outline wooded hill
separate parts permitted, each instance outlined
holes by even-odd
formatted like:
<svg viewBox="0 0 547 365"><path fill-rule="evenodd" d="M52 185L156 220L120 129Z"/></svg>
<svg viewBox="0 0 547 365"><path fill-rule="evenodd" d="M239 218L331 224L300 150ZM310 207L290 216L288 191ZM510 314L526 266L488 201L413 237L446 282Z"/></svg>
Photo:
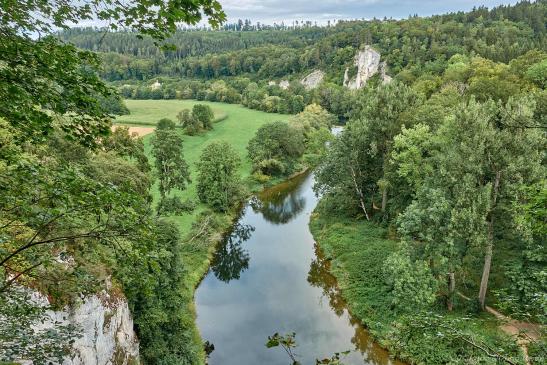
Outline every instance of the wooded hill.
<svg viewBox="0 0 547 365"><path fill-rule="evenodd" d="M211 78L243 75L255 80L285 77L319 68L328 74L327 80L341 84L345 67L351 66L356 51L366 44L372 45L384 58L392 75L396 75L403 71L416 75L424 73L438 75L447 67L449 58L456 54L483 57L493 61L506 63L532 49L543 49L547 48L545 19L547 12L547 1L542 0L534 2L524 1L512 6L500 6L489 10L483 7L477 8L469 12L461 12L425 18L416 17L400 20L341 21L334 26L326 27L311 26L309 22L298 28L274 30L270 29L251 31L178 31L165 43L174 45L176 50L162 50L156 47L151 38L137 39L133 33L106 33L93 29L74 29L63 32L59 37L80 47L105 53L103 76L110 81L135 79L144 80L159 76Z"/></svg>

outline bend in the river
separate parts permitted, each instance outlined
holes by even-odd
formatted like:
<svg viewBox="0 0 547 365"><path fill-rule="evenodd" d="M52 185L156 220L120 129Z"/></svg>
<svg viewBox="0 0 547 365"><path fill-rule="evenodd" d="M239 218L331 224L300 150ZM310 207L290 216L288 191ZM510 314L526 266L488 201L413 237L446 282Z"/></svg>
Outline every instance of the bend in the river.
<svg viewBox="0 0 547 365"><path fill-rule="evenodd" d="M296 332L298 360L305 364L314 364L316 358L330 357L333 353L352 350L344 360L344 364L364 364L385 365L398 363L389 359L387 352L374 343L359 321L352 318L338 290L335 278L328 271L328 261L323 258L308 228L310 216L318 201L312 189L314 178L312 173L298 176L253 197L243 209L240 217L216 253L209 272L198 288L195 297L198 316L197 321L202 337L214 345L209 361L210 365L286 364L290 361L281 349L268 349L264 346L268 336L276 332L283 333Z"/></svg>

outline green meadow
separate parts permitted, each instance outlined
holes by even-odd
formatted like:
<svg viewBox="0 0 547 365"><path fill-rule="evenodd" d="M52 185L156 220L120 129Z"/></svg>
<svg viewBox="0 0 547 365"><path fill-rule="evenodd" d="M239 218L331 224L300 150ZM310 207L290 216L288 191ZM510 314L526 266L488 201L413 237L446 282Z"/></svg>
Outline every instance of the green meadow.
<svg viewBox="0 0 547 365"><path fill-rule="evenodd" d="M128 99L125 102L131 113L127 115L119 116L116 120L116 124L146 126L154 126L161 118L168 118L177 121L176 117L179 112L184 109L191 109L196 104L203 104L210 105L215 115L215 120L220 121L227 117L228 113L238 109L248 110L238 105L234 105L194 100L134 100Z"/></svg>
<svg viewBox="0 0 547 365"><path fill-rule="evenodd" d="M269 113L249 109L240 105L190 100L126 100L126 104L132 114L118 117L115 122L124 125L155 125L161 118L169 118L176 121L176 116L178 112L186 108L192 108L196 103L210 105L218 119L222 116L214 125L214 130L195 136L184 135L181 128L180 132L183 136L184 150L184 157L190 168L192 183L183 191L175 191L171 193L179 196L183 199L190 199L198 202L196 187L197 174L196 163L199 159L201 152L206 145L215 140L226 141L232 145L241 158L241 163L240 171L242 179L247 179L251 173L251 164L247 157L247 152L246 148L249 140L253 137L259 127L266 123L281 120L287 120L289 115ZM178 217L173 217L178 223L182 233L188 232L195 217L207 207L199 203L197 208L193 213ZM154 161L151 152L151 140L154 134L150 134L144 137L145 149L152 165ZM156 184L152 190L155 201L159 199L159 192Z"/></svg>

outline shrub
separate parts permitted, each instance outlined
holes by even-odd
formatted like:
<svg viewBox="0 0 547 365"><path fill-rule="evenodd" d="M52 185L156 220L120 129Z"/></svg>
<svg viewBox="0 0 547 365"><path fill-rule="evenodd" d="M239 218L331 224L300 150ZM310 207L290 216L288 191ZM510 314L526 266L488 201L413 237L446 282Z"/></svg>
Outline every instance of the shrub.
<svg viewBox="0 0 547 365"><path fill-rule="evenodd" d="M250 140L247 148L249 157L253 163L254 170L266 174L277 175L291 172L297 161L302 155L305 147L304 142L304 137L301 131L291 127L286 122L275 122L268 123L259 128L255 136Z"/></svg>
<svg viewBox="0 0 547 365"><path fill-rule="evenodd" d="M163 215L181 215L192 212L196 208L196 203L189 199L182 201L180 197L176 196L171 197L167 197L161 200L157 208L158 214Z"/></svg>

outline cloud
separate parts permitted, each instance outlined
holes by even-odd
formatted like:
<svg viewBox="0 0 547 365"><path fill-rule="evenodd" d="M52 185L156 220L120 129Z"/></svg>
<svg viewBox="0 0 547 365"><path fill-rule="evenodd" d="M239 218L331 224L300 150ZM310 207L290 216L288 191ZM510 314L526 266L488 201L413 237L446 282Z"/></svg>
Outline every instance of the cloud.
<svg viewBox="0 0 547 365"><path fill-rule="evenodd" d="M326 21L328 19L358 19L363 18L370 19L374 17L381 18L385 17L404 18L412 14L416 14L424 16L462 10L469 10L474 6L484 5L490 7L502 4L513 4L517 0L447 0L443 1L433 0L307 0L219 0L226 12L230 23L239 19L250 19L254 22L259 21L268 23L297 20Z"/></svg>

